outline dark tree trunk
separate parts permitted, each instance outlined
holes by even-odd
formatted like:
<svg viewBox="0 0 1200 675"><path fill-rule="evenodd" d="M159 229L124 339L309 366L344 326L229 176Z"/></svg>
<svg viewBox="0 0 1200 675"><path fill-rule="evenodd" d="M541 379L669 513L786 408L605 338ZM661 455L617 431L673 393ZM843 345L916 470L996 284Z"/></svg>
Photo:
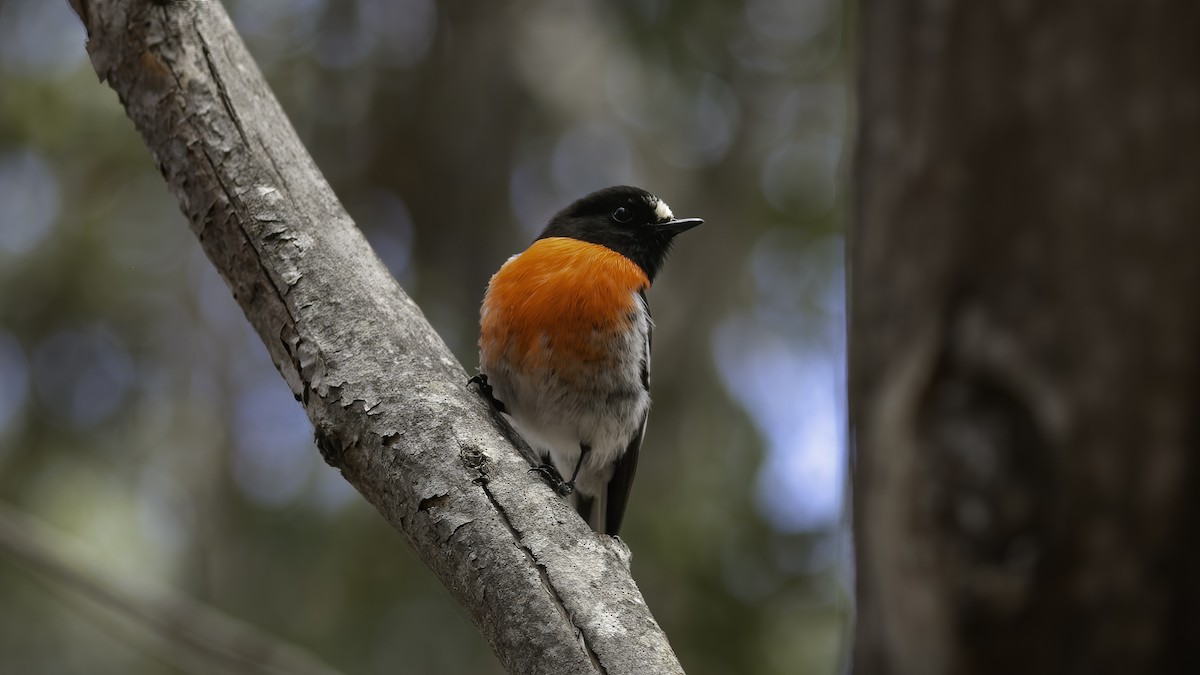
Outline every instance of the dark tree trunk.
<svg viewBox="0 0 1200 675"><path fill-rule="evenodd" d="M1200 4L1189 0L935 3L911 0L863 0L861 115L852 260L851 403L856 450L855 491L860 610L855 672L875 674L998 673L1200 673L1200 454L1197 449L1200 398Z"/></svg>

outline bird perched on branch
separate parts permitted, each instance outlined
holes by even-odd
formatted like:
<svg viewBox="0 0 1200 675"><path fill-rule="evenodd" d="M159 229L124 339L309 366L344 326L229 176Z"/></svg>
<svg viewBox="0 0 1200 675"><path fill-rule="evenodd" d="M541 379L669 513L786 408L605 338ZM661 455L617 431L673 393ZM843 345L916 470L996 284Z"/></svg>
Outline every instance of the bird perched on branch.
<svg viewBox="0 0 1200 675"><path fill-rule="evenodd" d="M546 462L540 469L559 493L567 497L595 532L617 535L631 488L650 403L649 387L652 322L645 294L664 262L675 236L704 222L700 218L677 219L664 201L640 188L619 186L603 189L579 199L554 216L536 241L525 251L510 258L491 279L481 308L480 373L472 379Z"/></svg>

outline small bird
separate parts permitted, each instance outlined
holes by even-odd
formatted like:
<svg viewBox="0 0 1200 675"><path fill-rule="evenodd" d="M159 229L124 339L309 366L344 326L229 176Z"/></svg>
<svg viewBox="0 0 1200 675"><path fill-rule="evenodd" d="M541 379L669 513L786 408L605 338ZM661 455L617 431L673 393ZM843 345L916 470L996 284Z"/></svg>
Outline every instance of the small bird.
<svg viewBox="0 0 1200 675"><path fill-rule="evenodd" d="M614 186L586 195L555 215L530 248L510 258L491 279L481 307L480 373L471 379L545 461L539 469L596 532L617 535L622 522L648 415L652 321L645 294L665 261L675 236L704 222L699 218L676 219L667 204L655 195L636 187Z"/></svg>

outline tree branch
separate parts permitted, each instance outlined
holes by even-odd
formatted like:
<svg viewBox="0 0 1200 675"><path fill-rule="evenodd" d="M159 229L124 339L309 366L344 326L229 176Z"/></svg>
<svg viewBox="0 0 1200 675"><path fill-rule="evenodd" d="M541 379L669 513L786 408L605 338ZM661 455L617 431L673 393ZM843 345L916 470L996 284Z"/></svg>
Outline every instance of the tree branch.
<svg viewBox="0 0 1200 675"><path fill-rule="evenodd" d="M108 611L104 616L119 615L146 629L165 643L158 656L186 672L207 673L238 673L244 675L339 675L335 669L319 661L311 654L183 595L164 590L153 590L145 584L120 580L95 569L88 569L73 561L87 559L79 545L48 526L5 505L0 505L0 557L8 558L44 581L52 590L67 589Z"/></svg>
<svg viewBox="0 0 1200 675"><path fill-rule="evenodd" d="M220 4L212 1L70 0L89 32L88 51L97 74L117 92L209 257L225 280L312 422L322 454L397 528L467 611L508 670L515 673L681 673L681 667L628 572L628 559L615 540L594 535L566 504L528 473L528 461L516 450L519 440L466 384L466 373L368 246L303 147Z"/></svg>

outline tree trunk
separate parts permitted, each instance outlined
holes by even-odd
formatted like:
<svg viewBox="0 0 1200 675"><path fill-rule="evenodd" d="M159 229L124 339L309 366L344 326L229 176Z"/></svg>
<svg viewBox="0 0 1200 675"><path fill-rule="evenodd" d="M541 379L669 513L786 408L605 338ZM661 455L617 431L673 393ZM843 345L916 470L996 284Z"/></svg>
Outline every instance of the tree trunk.
<svg viewBox="0 0 1200 675"><path fill-rule="evenodd" d="M595 536L562 500L530 473L513 434L466 383L467 374L370 249L304 149L221 6L215 1L71 0L89 33L88 51L96 72L114 88L152 153L195 232L314 425L321 453L399 530L470 615L511 673L681 673L682 669L629 574L627 551L612 538Z"/></svg>
<svg viewBox="0 0 1200 675"><path fill-rule="evenodd" d="M865 0L862 4L861 122L857 167L857 210L852 234L851 411L856 450L855 483L859 624L855 671L874 675L962 673L1200 673L1200 390L1200 4L1188 0L934 3L911 0Z"/></svg>

